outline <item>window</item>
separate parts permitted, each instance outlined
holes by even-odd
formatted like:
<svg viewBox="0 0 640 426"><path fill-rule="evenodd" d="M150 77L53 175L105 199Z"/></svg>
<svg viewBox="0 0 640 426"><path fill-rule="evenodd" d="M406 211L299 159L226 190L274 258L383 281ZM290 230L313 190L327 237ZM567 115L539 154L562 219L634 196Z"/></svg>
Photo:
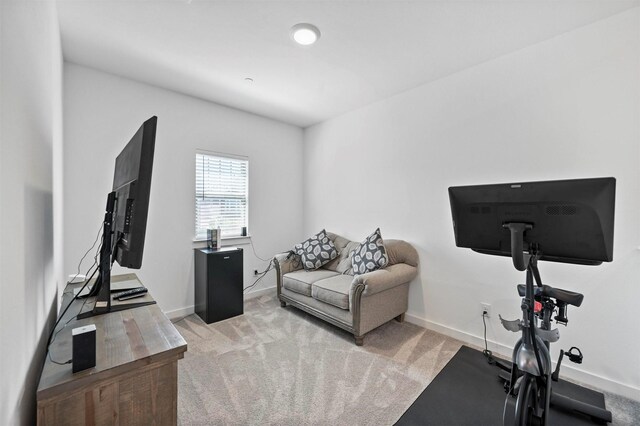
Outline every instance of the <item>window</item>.
<svg viewBox="0 0 640 426"><path fill-rule="evenodd" d="M207 229L221 227L222 237L242 236L242 227L246 227L248 223L248 159L244 157L236 157L209 153L197 152L196 157L195 190L195 238L199 240L207 237Z"/></svg>

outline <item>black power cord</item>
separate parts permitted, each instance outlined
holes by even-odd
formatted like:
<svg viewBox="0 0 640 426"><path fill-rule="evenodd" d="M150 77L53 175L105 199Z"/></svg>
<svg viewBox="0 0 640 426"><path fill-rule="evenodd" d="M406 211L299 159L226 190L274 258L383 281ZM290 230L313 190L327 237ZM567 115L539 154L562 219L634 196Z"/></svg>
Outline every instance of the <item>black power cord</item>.
<svg viewBox="0 0 640 426"><path fill-rule="evenodd" d="M78 294L80 294L88 284L98 270L97 266L93 271L91 275L86 281L78 293L73 297L57 320L53 327L48 340L47 347L54 341L56 336L62 331L67 324L77 317L77 314L71 318L55 333L55 330L59 323L62 318L68 310L74 300L78 299ZM91 271L90 269L87 273Z"/></svg>
<svg viewBox="0 0 640 426"><path fill-rule="evenodd" d="M93 258L94 262L85 273L85 277L93 270L89 278L86 279L84 284L75 296L73 296L63 311L58 317L50 332L47 343L47 350L60 332L80 313L86 301L82 304L80 311L76 315L72 317L56 332L56 328L72 304L78 297L79 294L84 290L98 270L97 263L97 257L103 244L100 244ZM84 259L87 255L94 247L99 238L102 227L102 222L100 229L93 244L85 253L82 257L78 265L77 272L71 281L75 280L79 274L81 265ZM59 365L63 365L71 363L71 359L65 362L58 362L53 359L49 350L47 355L50 361Z"/></svg>
<svg viewBox="0 0 640 426"><path fill-rule="evenodd" d="M243 289L243 293L257 285L257 284L267 273L275 268L274 258L269 259L265 259L259 256L258 255L253 244L252 236L248 236L249 240L254 256L258 259L265 262L269 262L267 268L263 271L258 273L258 277L252 284L248 286ZM287 260L295 253L293 251L283 252L284 253L288 253Z"/></svg>
<svg viewBox="0 0 640 426"><path fill-rule="evenodd" d="M243 289L243 293L252 288L270 271L275 268L275 265L273 259L271 259L267 268L263 271L257 274L260 276L251 284Z"/></svg>
<svg viewBox="0 0 640 426"><path fill-rule="evenodd" d="M72 359L70 359L64 362L59 362L54 360L51 356L50 350L49 352L48 350L47 355L48 357L51 362L58 365L64 365L72 363Z"/></svg>
<svg viewBox="0 0 640 426"><path fill-rule="evenodd" d="M487 329L485 317L486 317L487 313L486 311L483 311L482 316L483 323L484 327L484 338L485 348L483 351L484 356L487 358L488 363L492 365L496 363L496 362L492 354L492 351L488 350L488 346L486 334L487 333Z"/></svg>
<svg viewBox="0 0 640 426"><path fill-rule="evenodd" d="M80 260L80 261L77 267L77 271L75 275L69 282L73 283L75 279L79 276L82 263L87 255L95 246L100 237L103 226L103 223L101 222L95 239L92 245L84 254ZM96 258L94 255L94 265L96 262Z"/></svg>
<svg viewBox="0 0 640 426"><path fill-rule="evenodd" d="M253 244L252 238L253 237L249 236L249 241L252 248L253 254L254 252L255 257L262 261L266 262L270 262L270 259L265 259L260 257L256 252L255 248Z"/></svg>
<svg viewBox="0 0 640 426"><path fill-rule="evenodd" d="M80 294L88 284L95 274L99 268L96 267L90 277L85 283L78 293L73 296L71 300L54 325L48 339L47 348L47 355L50 361L55 364L62 365L70 364L72 361L72 359L62 362L55 361L51 356L51 350L48 349L59 333L64 330L67 324L77 317L77 316L82 310L87 299L83 303L80 310L77 315L72 316L57 332L55 330L60 321L71 305L73 301L77 299L77 294Z"/></svg>

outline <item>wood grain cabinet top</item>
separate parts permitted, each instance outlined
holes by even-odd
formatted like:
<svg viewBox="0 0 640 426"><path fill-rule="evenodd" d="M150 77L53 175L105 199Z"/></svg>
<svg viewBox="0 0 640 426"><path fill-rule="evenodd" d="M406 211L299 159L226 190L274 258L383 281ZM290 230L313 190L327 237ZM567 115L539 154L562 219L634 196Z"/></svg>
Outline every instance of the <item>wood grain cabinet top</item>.
<svg viewBox="0 0 640 426"><path fill-rule="evenodd" d="M50 346L43 368L37 392L38 412L38 424L177 424L177 361L183 357L188 345L157 304L125 310L79 320L73 319L80 311L90 310L93 306L93 301L90 297L85 304L83 300L75 300L61 320L56 331L60 330ZM72 347L71 329L90 324L96 324L96 367L73 374L71 364L59 365L51 361L64 362L71 359ZM61 307L65 308L73 296L73 289L78 288L79 284L66 286ZM112 282L137 279L133 273L112 277ZM134 303L154 300L148 292L144 297L130 300Z"/></svg>

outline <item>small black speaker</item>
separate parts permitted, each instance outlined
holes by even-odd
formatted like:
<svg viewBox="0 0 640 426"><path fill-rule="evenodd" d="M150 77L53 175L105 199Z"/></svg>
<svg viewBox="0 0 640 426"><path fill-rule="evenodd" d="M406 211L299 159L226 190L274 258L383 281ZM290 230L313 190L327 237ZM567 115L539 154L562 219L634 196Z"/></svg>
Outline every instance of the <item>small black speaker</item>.
<svg viewBox="0 0 640 426"><path fill-rule="evenodd" d="M72 369L73 373L79 372L89 368L95 367L96 363L96 329L95 324L85 326L72 329Z"/></svg>

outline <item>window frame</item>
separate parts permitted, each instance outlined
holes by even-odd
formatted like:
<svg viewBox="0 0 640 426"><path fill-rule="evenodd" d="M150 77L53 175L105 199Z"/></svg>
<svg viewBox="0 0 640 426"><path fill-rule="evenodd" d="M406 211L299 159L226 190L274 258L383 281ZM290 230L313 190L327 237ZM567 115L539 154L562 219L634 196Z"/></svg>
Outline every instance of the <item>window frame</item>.
<svg viewBox="0 0 640 426"><path fill-rule="evenodd" d="M196 149L194 157L192 157L194 160L194 190L193 194L194 218L194 235L193 242L200 242L207 240L206 236L198 235L197 223L196 221L198 213L197 200L198 202L197 191L197 174L196 163L198 154L202 155L234 160L246 161L246 207L245 207L247 234L246 236L238 235L222 235L221 240L227 240L249 238L249 218L250 196L250 157L242 155L225 153L217 151L213 151L202 149Z"/></svg>

